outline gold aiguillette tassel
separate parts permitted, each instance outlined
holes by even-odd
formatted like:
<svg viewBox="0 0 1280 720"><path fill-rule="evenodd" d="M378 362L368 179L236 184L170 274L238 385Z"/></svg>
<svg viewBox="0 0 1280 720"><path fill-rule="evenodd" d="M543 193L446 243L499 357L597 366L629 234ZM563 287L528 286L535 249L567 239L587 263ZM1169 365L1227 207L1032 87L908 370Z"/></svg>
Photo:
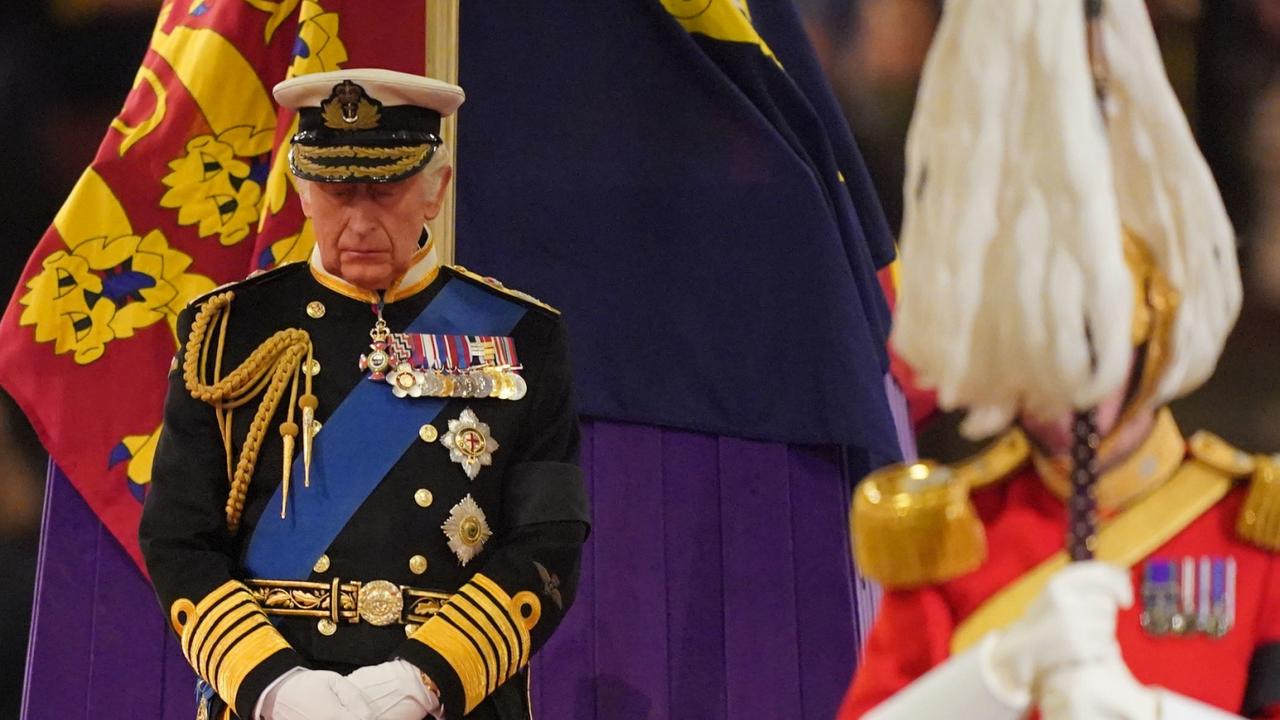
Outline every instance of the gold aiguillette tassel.
<svg viewBox="0 0 1280 720"><path fill-rule="evenodd" d="M296 423L286 422L279 427L283 442L282 465L282 494L281 519L286 518L287 504L290 487L290 480L295 443L295 438L298 433L298 427Z"/></svg>
<svg viewBox="0 0 1280 720"><path fill-rule="evenodd" d="M310 471L315 430L314 425L315 411L318 406L318 399L313 394L305 394L297 401L302 410L302 438L304 481L304 487L310 487Z"/></svg>

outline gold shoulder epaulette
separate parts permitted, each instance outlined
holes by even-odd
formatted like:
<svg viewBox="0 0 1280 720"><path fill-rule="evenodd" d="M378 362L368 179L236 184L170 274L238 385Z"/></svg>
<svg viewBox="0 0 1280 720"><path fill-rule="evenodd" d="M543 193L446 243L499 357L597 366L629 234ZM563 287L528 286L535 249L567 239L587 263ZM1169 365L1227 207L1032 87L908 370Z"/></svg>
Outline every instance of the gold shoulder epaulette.
<svg viewBox="0 0 1280 720"><path fill-rule="evenodd" d="M1027 462L1031 449L1023 432L1013 429L975 455L951 467L925 462L887 467L869 475L858 487L851 519L855 555L861 572L888 587L907 587L944 582L976 569L986 558L985 530L970 501L970 491L1001 481Z"/></svg>
<svg viewBox="0 0 1280 720"><path fill-rule="evenodd" d="M1188 442L1190 453L1196 460L1224 474L1237 479L1249 476L1250 486L1243 505L1237 518L1236 531L1241 538L1269 551L1280 552L1280 456L1256 455L1237 449L1217 436L1200 430Z"/></svg>
<svg viewBox="0 0 1280 720"><path fill-rule="evenodd" d="M467 278L490 287L504 294L546 310L559 316L560 310L524 292L507 287L495 278L478 274L459 265L447 265L447 267L456 273Z"/></svg>
<svg viewBox="0 0 1280 720"><path fill-rule="evenodd" d="M963 476L948 467L925 462L887 466L867 476L857 487L851 517L854 554L861 574L891 588L904 588L944 582L976 569L986 557L985 530L969 499L970 486Z"/></svg>

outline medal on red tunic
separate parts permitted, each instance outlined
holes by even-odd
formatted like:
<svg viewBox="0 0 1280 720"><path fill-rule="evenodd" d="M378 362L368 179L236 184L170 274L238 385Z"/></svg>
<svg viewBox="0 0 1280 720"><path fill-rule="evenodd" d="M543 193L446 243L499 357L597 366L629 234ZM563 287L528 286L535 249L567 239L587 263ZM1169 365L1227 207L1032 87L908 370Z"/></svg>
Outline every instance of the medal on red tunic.
<svg viewBox="0 0 1280 720"><path fill-rule="evenodd" d="M1144 563L1141 592L1142 602L1140 624L1147 633L1155 637L1193 635L1200 634L1215 638L1223 637L1234 626L1236 598L1236 561L1233 557L1185 556L1181 558L1153 558Z"/></svg>

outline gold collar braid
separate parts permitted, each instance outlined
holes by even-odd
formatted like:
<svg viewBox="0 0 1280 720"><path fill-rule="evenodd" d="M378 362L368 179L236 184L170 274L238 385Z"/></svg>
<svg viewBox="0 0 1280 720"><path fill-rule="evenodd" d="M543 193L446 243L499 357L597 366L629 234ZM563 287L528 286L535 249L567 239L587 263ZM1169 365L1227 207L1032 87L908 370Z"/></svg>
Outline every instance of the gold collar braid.
<svg viewBox="0 0 1280 720"><path fill-rule="evenodd" d="M225 452L230 489L226 509L227 528L233 535L238 531L247 491L268 424L276 412L287 383L291 388L286 420L279 427L284 446L282 469L282 519L286 510L295 439L300 428L294 421L295 406L303 409L303 428L304 473L308 485L316 398L312 392L311 374L302 371L303 363L310 364L314 350L307 331L293 328L278 331L255 349L244 362L225 377L220 376L233 291L226 291L210 297L202 306L192 324L183 359L183 376L186 388L193 397L214 407ZM232 469L232 416L235 409L260 397L261 401L255 411L246 439ZM211 381L207 383L209 349L216 325L217 337ZM304 393L298 398L299 374L303 377Z"/></svg>

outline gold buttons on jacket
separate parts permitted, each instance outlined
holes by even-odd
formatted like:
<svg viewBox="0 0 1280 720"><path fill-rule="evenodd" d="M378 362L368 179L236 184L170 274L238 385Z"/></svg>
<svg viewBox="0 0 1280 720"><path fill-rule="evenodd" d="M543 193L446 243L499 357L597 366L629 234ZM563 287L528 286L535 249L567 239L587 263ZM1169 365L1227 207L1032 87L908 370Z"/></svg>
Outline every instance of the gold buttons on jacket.
<svg viewBox="0 0 1280 720"><path fill-rule="evenodd" d="M331 636L336 632L337 626L331 619L325 618L318 621L317 625L317 629L322 635Z"/></svg>
<svg viewBox="0 0 1280 720"><path fill-rule="evenodd" d="M431 443L437 439L438 435L438 431L433 425L425 424L420 428L419 435L424 442Z"/></svg>
<svg viewBox="0 0 1280 720"><path fill-rule="evenodd" d="M323 303L319 301L310 301L306 307L306 311L309 316L314 319L320 319L325 315L326 309Z"/></svg>
<svg viewBox="0 0 1280 720"><path fill-rule="evenodd" d="M327 554L322 554L315 563L313 567L314 572L323 573L329 569L330 565L330 560Z"/></svg>
<svg viewBox="0 0 1280 720"><path fill-rule="evenodd" d="M424 508L431 506L433 499L433 494L429 490L422 488L416 491L414 495L415 503Z"/></svg>
<svg viewBox="0 0 1280 720"><path fill-rule="evenodd" d="M303 369L306 374L313 377L319 374L321 370L321 365L318 360L313 358L304 364Z"/></svg>
<svg viewBox="0 0 1280 720"><path fill-rule="evenodd" d="M412 573L419 575L423 574L427 570L428 562L424 556L420 555L415 555L409 559L409 567Z"/></svg>
<svg viewBox="0 0 1280 720"><path fill-rule="evenodd" d="M418 629L421 625L409 623L404 626L406 636L408 637L413 635Z"/></svg>
<svg viewBox="0 0 1280 720"><path fill-rule="evenodd" d="M319 433L322 428L322 423L317 420L312 422L312 436L315 437Z"/></svg>

